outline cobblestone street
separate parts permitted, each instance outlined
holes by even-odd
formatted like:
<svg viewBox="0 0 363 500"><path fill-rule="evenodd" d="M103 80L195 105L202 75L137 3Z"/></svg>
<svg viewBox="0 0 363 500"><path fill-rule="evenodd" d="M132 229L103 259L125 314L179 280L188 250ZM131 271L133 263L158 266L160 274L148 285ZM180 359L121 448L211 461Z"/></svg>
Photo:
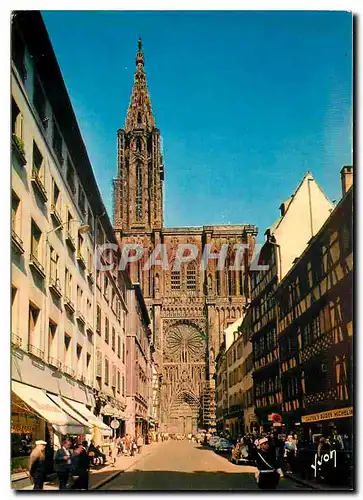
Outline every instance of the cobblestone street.
<svg viewBox="0 0 363 500"><path fill-rule="evenodd" d="M100 490L149 490L254 490L258 489L254 476L255 468L251 467L234 465L225 458L214 453L211 449L184 441L168 441L157 446L153 452L142 458L134 465L103 486ZM285 490L300 491L309 489L283 477L278 487L279 490Z"/></svg>

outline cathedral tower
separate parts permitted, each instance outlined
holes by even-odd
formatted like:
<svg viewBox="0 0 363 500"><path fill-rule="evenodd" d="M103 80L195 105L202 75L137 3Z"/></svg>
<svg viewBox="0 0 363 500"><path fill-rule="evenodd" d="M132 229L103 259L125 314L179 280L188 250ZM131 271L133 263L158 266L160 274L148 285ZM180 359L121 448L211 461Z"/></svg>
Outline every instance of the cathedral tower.
<svg viewBox="0 0 363 500"><path fill-rule="evenodd" d="M114 229L119 239L130 233L149 233L155 230L161 230L163 222L163 190L164 170L160 144L160 131L156 128L144 69L144 58L141 39L139 39L136 60L136 69L134 77L134 83L124 129L118 130L117 153L117 177L114 181Z"/></svg>

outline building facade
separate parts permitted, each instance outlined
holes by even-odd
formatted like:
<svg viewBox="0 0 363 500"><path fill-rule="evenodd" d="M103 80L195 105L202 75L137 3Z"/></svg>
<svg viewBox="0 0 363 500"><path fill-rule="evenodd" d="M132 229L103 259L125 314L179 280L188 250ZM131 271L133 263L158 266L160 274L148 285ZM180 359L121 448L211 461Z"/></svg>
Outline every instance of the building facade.
<svg viewBox="0 0 363 500"><path fill-rule="evenodd" d="M131 318L127 335L126 344L126 352L127 374L126 389L127 405L126 416L127 414L126 432L132 436L146 435L154 426L149 424L156 424L153 420L153 406L155 394L153 392L153 382L154 370L153 355L154 349L152 341L152 332L150 328L150 320L147 308L139 284L134 284L133 289L129 291L129 297L130 303L136 312Z"/></svg>
<svg viewBox="0 0 363 500"><path fill-rule="evenodd" d="M129 309L126 302L126 291L131 285L126 273L119 273L117 278L108 272L98 275L94 255L100 239L117 243L103 203L59 67L40 13L33 11L14 13L12 35L11 90L12 98L12 336L12 430L13 450L24 453L18 443L43 438L57 446L64 435L93 435L100 442L113 431L102 420L100 414L113 415L122 420L127 401L120 380L125 378L125 364L121 350L125 343ZM97 363L99 350L103 357L100 378ZM106 317L109 325L107 337Z"/></svg>
<svg viewBox="0 0 363 500"><path fill-rule="evenodd" d="M325 434L328 429L334 427L339 428L339 433L352 436L353 396L353 358L352 354L353 334L353 298L352 294L353 276L353 204L352 167L343 167L342 172L343 197L323 226L278 286L275 293L278 315L278 330L279 360L281 376L282 407L285 423L291 427L302 422L305 431L309 431L314 434Z"/></svg>
<svg viewBox="0 0 363 500"><path fill-rule="evenodd" d="M254 408L253 385L252 370L253 372L253 361L252 344L250 340L251 333L247 311L248 305L244 316L227 328L225 332L225 340L222 345L216 359L216 417L217 429L220 431L228 431L233 438L237 438L245 434L252 432L256 425L256 418Z"/></svg>
<svg viewBox="0 0 363 500"><path fill-rule="evenodd" d="M165 228L163 217L163 184L165 172L161 146L160 131L156 126L147 85L141 41L139 41L133 89L124 128L117 132L118 168L114 184L114 229L121 245L141 245L143 258L131 265L130 272L134 282L140 282L144 297L152 318L155 349L155 359L162 378L160 396L161 430L172 430L182 433L187 420L187 429L194 432L200 427L214 427L214 378L215 358L223 339L223 330L241 316L244 299L245 275L243 271L227 269L235 263L235 245L247 245L249 249L243 257L248 262L252 256L257 228L250 224L176 228ZM174 262L184 255L178 254L179 245L194 245L197 249L195 259L182 263L179 269L174 269ZM226 265L219 271L215 257L221 253L224 244L228 247ZM202 255L206 251L212 255L204 269L201 265ZM149 259L158 261L157 265L146 266ZM160 257L163 248L158 245L165 245L165 256Z"/></svg>
<svg viewBox="0 0 363 500"><path fill-rule="evenodd" d="M251 297L250 312L251 338L253 346L253 359L254 365L253 378L255 409L260 425L267 427L271 425L270 416L274 413L282 414L282 397L280 379L280 371L277 334L277 313L274 295L278 284L292 266L295 261L306 247L311 238L318 232L332 211L333 207L309 172L305 176L292 196L280 206L281 216L266 232L266 241L261 250L259 262L267 268L256 272L251 272Z"/></svg>

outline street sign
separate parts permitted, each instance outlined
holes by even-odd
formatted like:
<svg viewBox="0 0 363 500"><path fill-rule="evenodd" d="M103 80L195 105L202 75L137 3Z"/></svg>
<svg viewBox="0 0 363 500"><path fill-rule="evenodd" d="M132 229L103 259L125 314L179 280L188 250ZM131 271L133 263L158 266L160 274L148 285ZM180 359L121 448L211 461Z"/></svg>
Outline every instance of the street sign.
<svg viewBox="0 0 363 500"><path fill-rule="evenodd" d="M111 428L115 430L119 428L120 424L118 420L117 419L113 419L110 424Z"/></svg>

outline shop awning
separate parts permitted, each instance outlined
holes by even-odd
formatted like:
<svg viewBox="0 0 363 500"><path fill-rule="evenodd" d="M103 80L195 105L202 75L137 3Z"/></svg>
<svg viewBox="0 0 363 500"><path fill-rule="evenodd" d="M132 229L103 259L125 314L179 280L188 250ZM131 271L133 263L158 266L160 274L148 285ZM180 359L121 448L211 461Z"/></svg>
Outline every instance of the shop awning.
<svg viewBox="0 0 363 500"><path fill-rule="evenodd" d="M77 420L73 418L52 401L43 390L14 381L12 381L12 391L31 408L43 418L43 419L52 424L55 431L63 435L69 434L76 435L85 434L87 429Z"/></svg>
<svg viewBox="0 0 363 500"><path fill-rule="evenodd" d="M66 403L59 396L47 393L47 396L59 406L62 410L73 418L78 421L84 426L86 430L86 434L91 434L92 432L92 426L90 426L86 419L84 419L81 415L76 412Z"/></svg>
<svg viewBox="0 0 363 500"><path fill-rule="evenodd" d="M103 408L102 412L104 415L113 417L121 419L123 419L126 417L125 416L124 412L123 412L117 408L116 408L111 405L108 404Z"/></svg>
<svg viewBox="0 0 363 500"><path fill-rule="evenodd" d="M89 425L92 425L99 428L103 436L112 436L113 432L111 428L105 424L94 415L85 405L69 399L68 398L64 398L67 404L68 404L82 416L85 418Z"/></svg>

